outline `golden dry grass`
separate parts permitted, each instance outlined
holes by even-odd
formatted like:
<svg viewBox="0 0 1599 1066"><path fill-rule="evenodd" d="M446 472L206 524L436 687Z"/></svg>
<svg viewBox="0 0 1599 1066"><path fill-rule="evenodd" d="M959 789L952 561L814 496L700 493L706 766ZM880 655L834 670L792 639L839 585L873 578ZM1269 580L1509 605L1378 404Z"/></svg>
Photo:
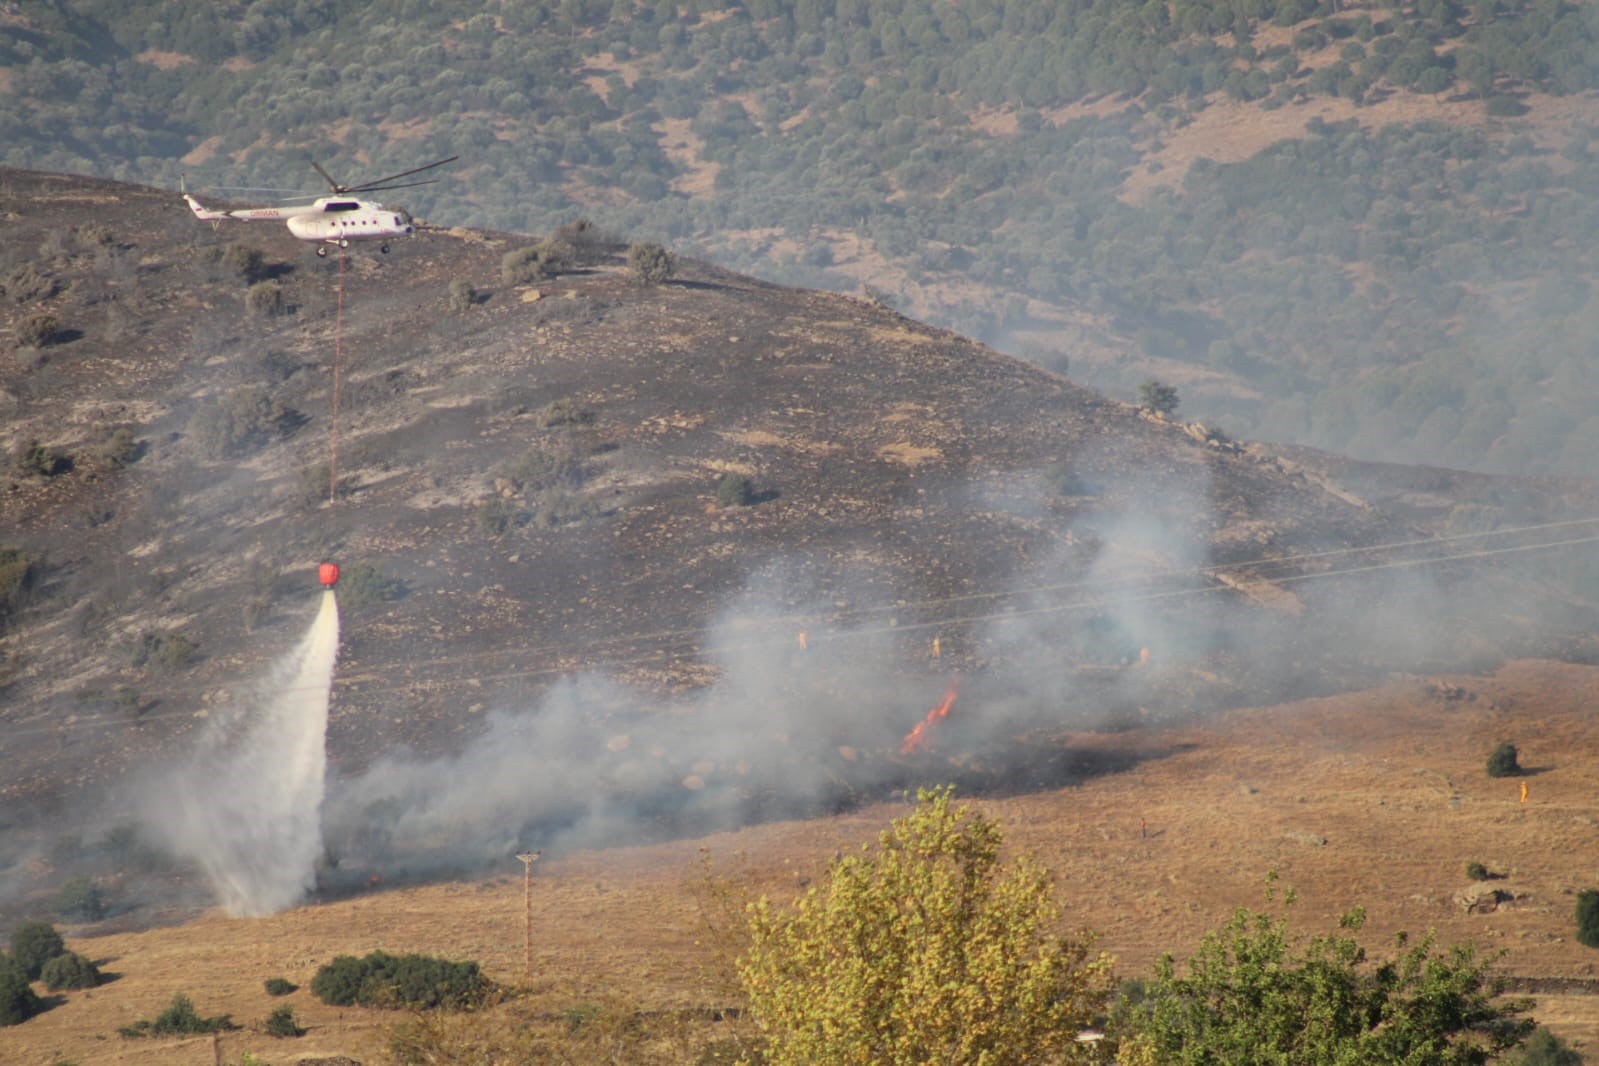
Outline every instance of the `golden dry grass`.
<svg viewBox="0 0 1599 1066"><path fill-rule="evenodd" d="M1184 727L1077 736L1079 750L1159 752L1126 771L1060 790L980 801L1003 822L1011 846L1034 852L1053 869L1070 920L1096 930L1124 976L1141 976L1164 949L1182 956L1236 907L1260 905L1265 871L1274 869L1300 894L1291 919L1300 933L1327 931L1346 907L1362 903L1370 913L1365 937L1376 954L1401 929L1504 951L1503 971L1520 976L1593 976L1599 954L1574 942L1574 891L1592 884L1599 756L1590 710L1599 699L1599 668L1522 661L1492 676L1404 680L1381 689L1227 714ZM473 881L400 889L247 921L209 913L179 926L68 940L119 978L0 1035L0 1061L17 1064L210 1063L211 1041L126 1041L114 1029L157 1013L176 992L188 992L203 1015L226 1013L257 1028L274 1005L290 1002L310 1035L286 1042L249 1030L224 1037L224 1056L235 1062L246 1049L276 1064L333 1053L379 1063L387 1033L404 1015L321 1005L306 989L317 966L338 954L363 954L377 948L477 959L497 980L523 980L522 867L508 854L504 873ZM835 818L763 825L694 841L547 857L535 867L535 974L516 1010L556 1016L576 1004L610 1000L648 1010L729 1003L706 932L702 848L719 872L753 893L796 896L838 852L870 839L905 807L884 803ZM1541 996L1536 1016L1590 1052L1599 1047L1599 1014L1593 995ZM1451 900L1471 859L1486 863L1516 900L1493 914L1468 915ZM1530 793L1522 804L1517 780L1488 778L1485 755L1503 738L1518 743ZM303 987L285 1001L266 997L261 982L281 974Z"/></svg>

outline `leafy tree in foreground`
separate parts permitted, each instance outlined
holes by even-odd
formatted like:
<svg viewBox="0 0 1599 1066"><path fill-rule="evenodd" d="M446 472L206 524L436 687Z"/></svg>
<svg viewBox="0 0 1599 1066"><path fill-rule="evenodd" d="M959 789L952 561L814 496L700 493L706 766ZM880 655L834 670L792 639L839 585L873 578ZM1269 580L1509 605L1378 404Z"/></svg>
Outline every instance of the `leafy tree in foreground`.
<svg viewBox="0 0 1599 1066"><path fill-rule="evenodd" d="M1493 960L1480 958L1470 943L1436 953L1432 934L1413 946L1400 934L1395 959L1372 966L1352 934L1362 926L1365 914L1358 908L1341 919L1341 934L1314 937L1298 953L1290 947L1285 920L1240 908L1225 926L1207 935L1180 977L1170 955L1162 959L1141 1001L1118 1004L1110 1029L1119 1046L1118 1060L1128 1066L1195 1066L1219 1062L1304 1066L1481 1066L1524 1041L1536 1023L1520 1016L1531 1007L1530 999L1499 1000L1503 985L1488 973Z"/></svg>
<svg viewBox="0 0 1599 1066"><path fill-rule="evenodd" d="M880 835L878 848L834 862L827 883L815 886L783 913L764 898L750 908L750 947L737 966L753 1017L769 1043L764 1060L770 1066L826 1062L843 1066L892 1066L896 1064L1073 1062L1084 1053L1074 1038L1108 997L1110 959L1089 956L1091 936L1063 937L1053 932L1060 914L1048 872L1027 857L1002 865L999 825L966 806L953 807L951 788L920 792L916 809Z"/></svg>
<svg viewBox="0 0 1599 1066"><path fill-rule="evenodd" d="M1599 890L1587 889L1578 893L1576 905L1577 940L1586 946L1599 948Z"/></svg>

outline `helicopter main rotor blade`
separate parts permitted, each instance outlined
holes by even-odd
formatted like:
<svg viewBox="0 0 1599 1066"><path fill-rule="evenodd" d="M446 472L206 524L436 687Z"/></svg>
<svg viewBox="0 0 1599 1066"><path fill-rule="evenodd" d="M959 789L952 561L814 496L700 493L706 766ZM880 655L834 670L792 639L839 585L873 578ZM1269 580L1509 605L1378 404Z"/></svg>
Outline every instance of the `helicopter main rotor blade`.
<svg viewBox="0 0 1599 1066"><path fill-rule="evenodd" d="M456 155L422 166L345 188L341 192L353 192L374 191L377 187L386 185L394 180L429 170L457 160L460 156ZM405 187L403 186L388 186L392 187Z"/></svg>
<svg viewBox="0 0 1599 1066"><path fill-rule="evenodd" d="M440 179L430 179L422 181L384 185L362 185L346 191L350 193L364 193L412 187L438 183Z"/></svg>
<svg viewBox="0 0 1599 1066"><path fill-rule="evenodd" d="M312 159L311 164L316 171L328 182L332 190L336 194L341 194L348 191L346 187L341 185L335 181L321 165Z"/></svg>

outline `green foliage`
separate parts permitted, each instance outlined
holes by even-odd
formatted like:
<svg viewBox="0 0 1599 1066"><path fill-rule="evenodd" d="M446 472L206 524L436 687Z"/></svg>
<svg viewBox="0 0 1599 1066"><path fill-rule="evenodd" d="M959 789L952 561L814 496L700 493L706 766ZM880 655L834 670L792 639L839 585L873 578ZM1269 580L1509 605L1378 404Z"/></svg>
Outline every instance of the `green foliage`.
<svg viewBox="0 0 1599 1066"><path fill-rule="evenodd" d="M77 875L67 880L57 893L55 904L56 913L65 920L97 921L104 917L106 909L98 883L93 879L83 875Z"/></svg>
<svg viewBox="0 0 1599 1066"><path fill-rule="evenodd" d="M1519 775L1523 772L1518 760L1519 752L1514 744L1507 741L1498 744L1486 761L1486 769L1489 776L1498 778Z"/></svg>
<svg viewBox="0 0 1599 1066"><path fill-rule="evenodd" d="M354 609L370 607L382 602L389 602L403 597L407 590L403 582L389 576L377 565L366 562L360 562L343 569L338 588L338 597L341 605Z"/></svg>
<svg viewBox="0 0 1599 1066"><path fill-rule="evenodd" d="M1475 860L1467 862L1465 868L1466 875L1470 880L1477 881L1484 881L1489 879L1491 875L1487 867L1482 863Z"/></svg>
<svg viewBox="0 0 1599 1066"><path fill-rule="evenodd" d="M265 980L264 985L265 991L272 996L281 996L291 994L299 987L280 975Z"/></svg>
<svg viewBox="0 0 1599 1066"><path fill-rule="evenodd" d="M85 989L97 986L101 980L101 973L92 961L79 953L68 951L56 956L44 964L41 970L41 979L49 991Z"/></svg>
<svg viewBox="0 0 1599 1066"><path fill-rule="evenodd" d="M66 951L63 939L50 923L39 921L27 921L14 928L10 937L10 956L30 980L38 979L45 963Z"/></svg>
<svg viewBox="0 0 1599 1066"><path fill-rule="evenodd" d="M500 497L492 497L479 504L474 513L474 522L480 534L493 538L502 537L515 527L519 514L518 508L511 502Z"/></svg>
<svg viewBox="0 0 1599 1066"><path fill-rule="evenodd" d="M282 434L294 418L294 414L275 400L266 389L258 386L242 386L196 411L188 423L188 431L204 455L215 460L245 455Z"/></svg>
<svg viewBox="0 0 1599 1066"><path fill-rule="evenodd" d="M130 465L138 460L143 453L143 444L138 439L133 429L127 426L118 426L107 430L98 450L100 457L109 465L120 468Z"/></svg>
<svg viewBox="0 0 1599 1066"><path fill-rule="evenodd" d="M571 248L563 242L552 239L546 239L534 245L511 251L502 256L501 267L502 282L509 285L527 284L554 275L571 261Z"/></svg>
<svg viewBox="0 0 1599 1066"><path fill-rule="evenodd" d="M1139 384L1140 407L1167 416L1176 410L1180 402L1176 388L1155 379L1147 379Z"/></svg>
<svg viewBox="0 0 1599 1066"><path fill-rule="evenodd" d="M42 272L31 264L25 264L7 275L0 283L0 290L11 300L19 304L33 303L51 298L61 290L60 282L54 277Z"/></svg>
<svg viewBox="0 0 1599 1066"><path fill-rule="evenodd" d="M561 398L544 405L539 414L539 422L545 428L553 428L563 426L587 425L594 422L596 415L593 410L582 406L570 398Z"/></svg>
<svg viewBox="0 0 1599 1066"><path fill-rule="evenodd" d="M282 1005L271 1012L263 1025L264 1031L269 1035L282 1038L296 1038L304 1035L306 1030L297 1023L292 1006Z"/></svg>
<svg viewBox="0 0 1599 1066"><path fill-rule="evenodd" d="M451 310L458 313L462 313L470 309L476 302L478 297L475 289L470 282L462 278L455 278L450 281L448 288L448 302Z"/></svg>
<svg viewBox="0 0 1599 1066"><path fill-rule="evenodd" d="M1193 1066L1222 1062L1281 1062L1304 1066L1401 1066L1418 1062L1448 1066L1481 1066L1523 1041L1535 1023L1521 1016L1532 1006L1527 999L1501 999L1502 983L1490 974L1491 959L1481 959L1469 943L1438 953L1431 935L1412 947L1403 933L1396 939L1393 959L1372 965L1354 935L1365 921L1359 908L1343 916L1340 933L1313 937L1298 951L1291 945L1285 920L1240 908L1225 926L1207 935L1180 975L1170 954L1161 960L1140 1001L1121 1000L1112 1016L1109 1031L1117 1043L1119 1060L1128 1065Z"/></svg>
<svg viewBox="0 0 1599 1066"><path fill-rule="evenodd" d="M290 309L283 286L277 280L268 280L252 284L246 292L245 301L246 309L253 314L274 317L286 314Z"/></svg>
<svg viewBox="0 0 1599 1066"><path fill-rule="evenodd" d="M727 507L748 505L754 502L755 496L752 481L748 476L734 472L727 472L719 480L716 490L716 498L721 505Z"/></svg>
<svg viewBox="0 0 1599 1066"><path fill-rule="evenodd" d="M130 651L130 663L135 667L147 667L153 672L159 674L172 674L192 664L198 653L198 644L180 633L146 630L134 641Z"/></svg>
<svg viewBox="0 0 1599 1066"><path fill-rule="evenodd" d="M18 474L24 477L53 477L70 470L72 465L70 459L45 446L36 439L30 439L23 442L14 456L13 467Z"/></svg>
<svg viewBox="0 0 1599 1066"><path fill-rule="evenodd" d="M39 311L24 316L16 326L16 337L21 346L38 348L48 346L55 338L60 329L60 322L57 316L49 312Z"/></svg>
<svg viewBox="0 0 1599 1066"><path fill-rule="evenodd" d="M521 491L534 492L557 486L573 488L581 486L586 473L580 452L569 442L560 442L547 447L532 446L517 459L502 468L502 474Z"/></svg>
<svg viewBox="0 0 1599 1066"><path fill-rule="evenodd" d="M676 267L675 258L661 245L651 242L638 242L629 246L627 253L627 267L633 279L642 285L659 285L674 275Z"/></svg>
<svg viewBox="0 0 1599 1066"><path fill-rule="evenodd" d="M1588 889L1577 893L1575 913L1577 930L1576 935L1578 942L1589 947L1599 948L1599 890Z"/></svg>
<svg viewBox="0 0 1599 1066"><path fill-rule="evenodd" d="M328 1005L457 1010L471 1009L484 1001L493 986L481 973L476 962L455 962L417 954L396 956L376 950L364 958L341 956L319 968L311 984L311 993Z"/></svg>
<svg viewBox="0 0 1599 1066"><path fill-rule="evenodd" d="M232 242L225 246L221 254L221 262L225 267L248 283L254 283L261 280L265 267L264 255L260 249L250 245L238 242Z"/></svg>
<svg viewBox="0 0 1599 1066"><path fill-rule="evenodd" d="M38 557L19 548L0 546L0 634L5 631L32 599L40 574L40 561Z"/></svg>
<svg viewBox="0 0 1599 1066"><path fill-rule="evenodd" d="M823 1063L887 1066L947 1062L1033 1062L1062 1060L1076 1053L1075 1036L1101 1006L1109 990L1107 958L1089 958L1089 937L1065 938L1052 933L1060 914L1048 873L1026 856L1002 864L999 825L966 806L955 808L948 788L919 794L917 808L880 835L878 847L833 862L826 883L812 888L784 912L764 898L750 908L750 946L737 965L751 1014L769 1043L764 1060L772 1065Z"/></svg>
<svg viewBox="0 0 1599 1066"><path fill-rule="evenodd" d="M208 1018L200 1016L189 998L178 992L164 1010L153 1019L146 1019L118 1029L120 1035L131 1038L156 1036L191 1035L232 1030L239 1028L227 1014Z"/></svg>
<svg viewBox="0 0 1599 1066"><path fill-rule="evenodd" d="M1534 1030L1526 1042L1516 1051L1502 1060L1503 1066L1584 1066L1584 1057L1555 1034L1545 1027L1541 1026Z"/></svg>
<svg viewBox="0 0 1599 1066"><path fill-rule="evenodd" d="M41 1011L43 1007L41 1000L32 990L26 976L11 968L0 966L0 1027L16 1025L22 1023Z"/></svg>

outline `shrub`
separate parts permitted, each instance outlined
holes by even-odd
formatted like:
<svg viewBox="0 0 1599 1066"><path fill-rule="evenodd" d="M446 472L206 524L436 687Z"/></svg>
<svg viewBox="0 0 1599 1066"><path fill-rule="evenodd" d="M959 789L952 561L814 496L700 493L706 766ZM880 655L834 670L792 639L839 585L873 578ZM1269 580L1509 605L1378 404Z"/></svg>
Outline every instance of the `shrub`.
<svg viewBox="0 0 1599 1066"><path fill-rule="evenodd" d="M243 386L194 413L189 422L188 431L204 454L213 459L235 457L251 451L276 436L280 436L295 416L259 386Z"/></svg>
<svg viewBox="0 0 1599 1066"><path fill-rule="evenodd" d="M108 464L115 467L125 467L137 461L144 453L144 444L137 439L132 428L125 426L120 426L111 429L107 432L98 449L100 457Z"/></svg>
<svg viewBox="0 0 1599 1066"><path fill-rule="evenodd" d="M362 561L344 570L338 586L339 601L345 606L357 608L401 598L407 591L403 583L386 575L379 567Z"/></svg>
<svg viewBox="0 0 1599 1066"><path fill-rule="evenodd" d="M472 284L464 279L456 278L449 283L448 292L448 300L451 310L458 312L465 312L477 301L477 294Z"/></svg>
<svg viewBox="0 0 1599 1066"><path fill-rule="evenodd" d="M599 506L587 496L561 485L554 485L540 491L530 500L531 520L539 528L550 529L573 522L584 522L599 514Z"/></svg>
<svg viewBox="0 0 1599 1066"><path fill-rule="evenodd" d="M566 425L587 425L595 420L595 412L578 404L569 398L562 398L550 402L541 409L540 422L543 427L550 428Z"/></svg>
<svg viewBox="0 0 1599 1066"><path fill-rule="evenodd" d="M267 1034L275 1037L290 1038L303 1036L307 1031L296 1023L292 1006L284 1005L272 1011L264 1025L264 1029Z"/></svg>
<svg viewBox="0 0 1599 1066"><path fill-rule="evenodd" d="M661 245L651 242L639 242L630 246L627 255L627 266L634 280L643 285L658 285L674 275L676 266L674 257Z"/></svg>
<svg viewBox="0 0 1599 1066"><path fill-rule="evenodd" d="M258 248L235 242L227 245L222 251L221 260L224 266L236 273L247 282L256 282L261 279L265 266L264 255Z"/></svg>
<svg viewBox="0 0 1599 1066"><path fill-rule="evenodd" d="M1170 414L1176 410L1180 402L1176 388L1152 378L1142 382L1139 387L1140 407L1164 415Z"/></svg>
<svg viewBox="0 0 1599 1066"><path fill-rule="evenodd" d="M286 314L290 309L282 285L273 279L252 284L246 293L245 301L247 310L252 313L271 317Z"/></svg>
<svg viewBox="0 0 1599 1066"><path fill-rule="evenodd" d="M53 314L41 311L28 314L17 324L16 333L19 343L25 347L46 347L52 342L60 328L59 319Z"/></svg>
<svg viewBox="0 0 1599 1066"><path fill-rule="evenodd" d="M1578 892L1576 904L1577 941L1586 946L1599 948L1599 890L1589 889Z"/></svg>
<svg viewBox="0 0 1599 1066"><path fill-rule="evenodd" d="M12 969L0 967L0 1027L20 1024L40 1012L43 1003L32 990L26 976Z"/></svg>
<svg viewBox="0 0 1599 1066"><path fill-rule="evenodd" d="M1465 871L1468 878L1474 881L1484 881L1490 879L1490 872L1484 864L1478 861L1473 860L1466 863Z"/></svg>
<svg viewBox="0 0 1599 1066"><path fill-rule="evenodd" d="M105 908L99 885L88 876L78 875L67 880L58 892L55 903L57 915L68 920L78 919L96 922L105 915Z"/></svg>
<svg viewBox="0 0 1599 1066"><path fill-rule="evenodd" d="M1546 1028L1539 1026L1529 1037L1518 1051L1503 1061L1505 1066L1584 1066L1583 1055L1570 1047L1559 1037Z"/></svg>
<svg viewBox="0 0 1599 1066"><path fill-rule="evenodd" d="M562 446L547 448L531 447L519 458L503 468L503 475L513 482L519 490L533 492L557 486L578 487L584 479L584 470L580 455L569 443Z"/></svg>
<svg viewBox="0 0 1599 1066"><path fill-rule="evenodd" d="M10 940L10 956L30 981L38 979L44 963L66 951L63 939L50 923L39 921L23 922L13 930Z"/></svg>
<svg viewBox="0 0 1599 1066"><path fill-rule="evenodd" d="M14 547L0 547L0 633L4 630L30 602L39 576L39 558Z"/></svg>
<svg viewBox="0 0 1599 1066"><path fill-rule="evenodd" d="M265 979L264 985L265 991L272 996L281 996L290 994L297 990L298 986L281 976Z"/></svg>
<svg viewBox="0 0 1599 1066"><path fill-rule="evenodd" d="M495 497L485 501L478 506L475 513L475 522L478 530L482 535L493 538L502 537L514 527L519 512L511 502L501 498Z"/></svg>
<svg viewBox="0 0 1599 1066"><path fill-rule="evenodd" d="M19 304L35 302L50 298L60 291L60 283L56 279L41 272L30 264L21 267L7 275L0 287L9 298Z"/></svg>
<svg viewBox="0 0 1599 1066"><path fill-rule="evenodd" d="M1487 759L1486 769L1489 776L1494 777L1517 776L1523 771L1518 762L1518 750L1514 744L1507 741L1499 744Z"/></svg>
<svg viewBox="0 0 1599 1066"><path fill-rule="evenodd" d="M141 1020L130 1026L119 1028L118 1032L125 1037L134 1037L199 1034L230 1030L239 1028L227 1014L206 1019L200 1016L187 996L181 993L174 995L168 1007L152 1020Z"/></svg>
<svg viewBox="0 0 1599 1066"><path fill-rule="evenodd" d="M746 506L754 501L753 485L749 477L735 472L728 472L723 475L717 485L716 496L719 503L724 506Z"/></svg>
<svg viewBox="0 0 1599 1066"><path fill-rule="evenodd" d="M92 961L79 953L68 951L46 962L41 971L41 979L50 991L83 989L97 986L101 980L101 973Z"/></svg>
<svg viewBox="0 0 1599 1066"><path fill-rule="evenodd" d="M1491 116L1500 117L1517 117L1527 114L1531 109L1519 99L1509 96L1493 96L1488 99L1485 106L1486 113Z"/></svg>
<svg viewBox="0 0 1599 1066"><path fill-rule="evenodd" d="M539 245L530 246L508 252L501 259L501 278L504 283L510 285L526 284L550 276L558 265L551 249L541 242Z"/></svg>
<svg viewBox="0 0 1599 1066"><path fill-rule="evenodd" d="M198 645L181 634L173 632L158 632L153 630L144 632L134 643L130 655L133 667L147 667L159 674L173 673L192 663L198 653Z"/></svg>
<svg viewBox="0 0 1599 1066"><path fill-rule="evenodd" d="M13 465L16 472L23 477L53 477L70 470L72 465L70 459L45 446L36 439L29 439L20 445L14 457Z"/></svg>
<svg viewBox="0 0 1599 1066"><path fill-rule="evenodd" d="M311 986L312 994L329 1005L358 1005L370 1007L408 1007L454 1010L467 1009L482 1004L492 986L482 975L476 962L454 962L423 955L396 956L376 950L361 960L351 956L340 956L318 969Z"/></svg>

